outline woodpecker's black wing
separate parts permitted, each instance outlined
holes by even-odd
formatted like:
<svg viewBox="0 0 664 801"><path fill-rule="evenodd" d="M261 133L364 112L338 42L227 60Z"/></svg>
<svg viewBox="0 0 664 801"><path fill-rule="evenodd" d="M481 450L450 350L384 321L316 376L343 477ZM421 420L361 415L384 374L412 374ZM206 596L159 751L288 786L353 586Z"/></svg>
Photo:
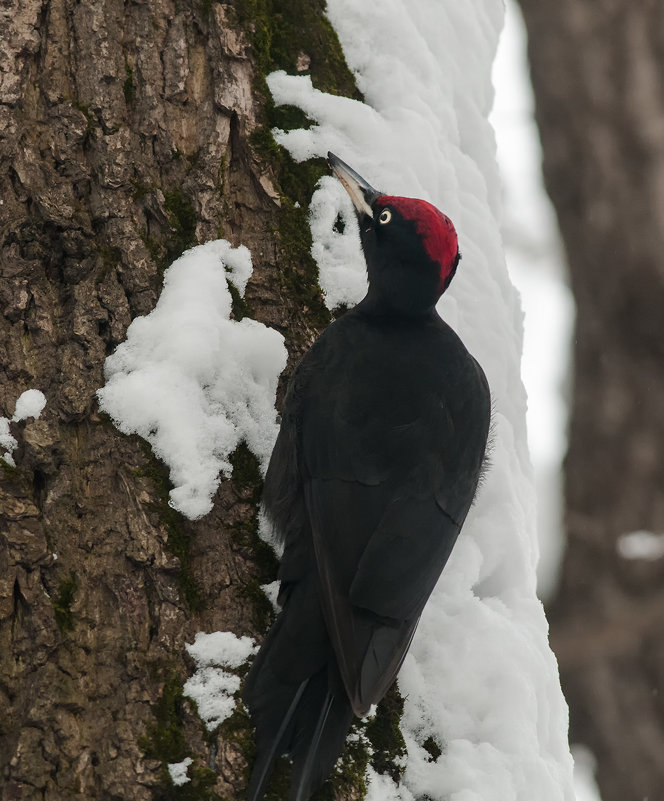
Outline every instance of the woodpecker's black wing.
<svg viewBox="0 0 664 801"><path fill-rule="evenodd" d="M366 316L358 309L346 314L322 336L310 365L305 367L304 404L295 399L298 460L305 501L303 514L312 538L321 589L321 604L344 683L355 713L362 716L388 690L404 658L422 610L448 558L475 494L484 455L490 416L489 392L483 373L454 332L434 314L426 324L419 321L386 322Z"/></svg>

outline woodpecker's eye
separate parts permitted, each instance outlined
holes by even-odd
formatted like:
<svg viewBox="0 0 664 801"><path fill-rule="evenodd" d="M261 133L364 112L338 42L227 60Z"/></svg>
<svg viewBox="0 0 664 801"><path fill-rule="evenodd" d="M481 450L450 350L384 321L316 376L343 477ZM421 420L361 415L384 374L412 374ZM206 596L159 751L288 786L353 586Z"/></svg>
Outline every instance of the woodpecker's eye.
<svg viewBox="0 0 664 801"><path fill-rule="evenodd" d="M385 224L389 223L392 217L391 211L389 209L385 208L381 213L378 219L380 224Z"/></svg>

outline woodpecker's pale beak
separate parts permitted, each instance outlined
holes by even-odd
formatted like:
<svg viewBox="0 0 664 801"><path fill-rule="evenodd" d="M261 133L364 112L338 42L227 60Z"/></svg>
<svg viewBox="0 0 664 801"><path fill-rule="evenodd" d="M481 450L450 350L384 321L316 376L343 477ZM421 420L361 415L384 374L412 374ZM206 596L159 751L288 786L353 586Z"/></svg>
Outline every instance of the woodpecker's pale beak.
<svg viewBox="0 0 664 801"><path fill-rule="evenodd" d="M373 213L372 204L381 194L370 185L357 173L344 162L332 153L328 151L328 163L334 174L346 189L360 218L367 216L373 219Z"/></svg>

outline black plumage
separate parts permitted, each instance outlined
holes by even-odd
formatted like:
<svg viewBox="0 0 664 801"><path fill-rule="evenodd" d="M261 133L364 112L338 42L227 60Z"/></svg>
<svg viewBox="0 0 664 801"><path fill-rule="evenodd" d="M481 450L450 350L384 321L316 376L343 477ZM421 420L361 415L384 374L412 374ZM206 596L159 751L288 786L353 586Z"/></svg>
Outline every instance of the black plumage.
<svg viewBox="0 0 664 801"><path fill-rule="evenodd" d="M303 358L293 376L285 399L280 432L270 461L263 494L264 507L285 547L279 573L281 610L248 675L243 694L257 729L257 754L247 801L261 799L276 756L287 752L293 761L290 801L306 801L328 775L342 749L353 715L364 716L386 693L399 671L425 604L449 556L474 497L484 458L490 418L490 395L484 373L453 330L437 315L435 304L453 276L459 260L456 232L448 218L425 201L381 195L331 153L330 164L348 191L357 211L370 286L365 299L329 326Z"/></svg>

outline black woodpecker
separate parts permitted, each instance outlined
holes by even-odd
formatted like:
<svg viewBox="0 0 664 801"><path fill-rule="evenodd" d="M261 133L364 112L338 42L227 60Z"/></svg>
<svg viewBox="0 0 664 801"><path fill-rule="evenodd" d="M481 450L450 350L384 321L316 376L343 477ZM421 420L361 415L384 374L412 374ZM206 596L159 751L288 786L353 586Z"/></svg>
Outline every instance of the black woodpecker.
<svg viewBox="0 0 664 801"><path fill-rule="evenodd" d="M302 359L292 377L284 403L281 425L265 480L262 504L285 548L279 569L281 610L248 674L243 695L256 727L257 754L246 799L261 800L276 758L286 753L292 761L290 801L306 801L328 776L341 752L354 715L362 717L383 697L397 676L426 603L453 548L479 485L490 423L490 391L483 371L453 330L438 315L435 305L456 272L460 257L455 229L450 219L427 201L380 194L334 154L328 153L329 165L350 195L357 214L370 285L363 300L329 326Z"/></svg>

